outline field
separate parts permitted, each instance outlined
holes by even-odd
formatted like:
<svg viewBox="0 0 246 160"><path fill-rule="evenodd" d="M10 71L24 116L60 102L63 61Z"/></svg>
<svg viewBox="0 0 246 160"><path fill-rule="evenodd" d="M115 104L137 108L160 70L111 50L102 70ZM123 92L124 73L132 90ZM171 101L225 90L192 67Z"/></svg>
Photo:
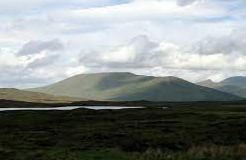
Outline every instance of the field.
<svg viewBox="0 0 246 160"><path fill-rule="evenodd" d="M22 111L0 112L0 159L3 160L104 160L233 160L242 160L246 159L246 102L214 103L205 102L193 103L165 103L137 102L134 105L149 106L141 109L109 110L98 110L79 109L71 111ZM18 103L5 102L1 107L5 105L18 106ZM129 102L125 105L133 104ZM21 103L22 107L26 103ZM33 108L37 104L33 104ZM89 104L96 104L91 102Z"/></svg>

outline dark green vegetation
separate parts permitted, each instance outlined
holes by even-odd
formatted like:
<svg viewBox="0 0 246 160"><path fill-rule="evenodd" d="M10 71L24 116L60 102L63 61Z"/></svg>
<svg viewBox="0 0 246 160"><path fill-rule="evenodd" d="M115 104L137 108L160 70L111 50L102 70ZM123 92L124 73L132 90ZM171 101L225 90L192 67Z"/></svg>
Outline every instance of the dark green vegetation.
<svg viewBox="0 0 246 160"><path fill-rule="evenodd" d="M230 103L199 103L154 103L153 106L169 107L168 109L158 108L131 109L121 110L101 110L97 111L85 109L81 109L70 111L26 111L0 112L0 159L7 160L111 160L233 160L244 160L246 157L246 102ZM151 107L150 102L146 103ZM144 106L145 103L141 102Z"/></svg>
<svg viewBox="0 0 246 160"><path fill-rule="evenodd" d="M152 101L170 101L174 102L191 101L233 101L242 99L240 97L213 89L197 85L176 77L157 77L149 76L137 75L130 73L98 73L94 74L83 74L74 76L54 84L47 86L39 88L29 89L31 91L39 92L58 96L62 96L77 97L92 100L100 101L104 100L111 101L139 101L143 100Z"/></svg>
<svg viewBox="0 0 246 160"><path fill-rule="evenodd" d="M33 107L37 108L54 107L59 107L71 105L76 103L75 102L71 103L41 103L27 102L17 101L5 100L1 100L0 98L0 108L33 108Z"/></svg>

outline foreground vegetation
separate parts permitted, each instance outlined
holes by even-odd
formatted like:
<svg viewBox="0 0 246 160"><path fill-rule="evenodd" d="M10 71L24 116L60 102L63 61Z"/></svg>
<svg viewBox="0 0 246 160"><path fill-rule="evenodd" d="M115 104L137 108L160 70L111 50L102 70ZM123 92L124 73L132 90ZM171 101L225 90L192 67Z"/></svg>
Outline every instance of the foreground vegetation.
<svg viewBox="0 0 246 160"><path fill-rule="evenodd" d="M161 107L155 108L132 109L120 110L103 110L97 111L85 109L80 109L72 111L34 111L0 112L0 159L7 160L108 160L219 160L244 160L246 156L246 108L244 104L222 104L212 103L202 105L185 103L186 104L162 104L163 107L169 106L168 110Z"/></svg>
<svg viewBox="0 0 246 160"><path fill-rule="evenodd" d="M159 149L158 150L150 149L146 151L141 153L137 152L124 152L118 149L89 150L81 151L72 150L68 149L60 149L56 148L48 150L35 150L31 151L19 152L14 154L10 152L2 151L1 152L0 158L7 160L11 159L26 160L31 160L35 159L40 160L234 160L232 159L239 160L244 160L246 155L246 149L245 145L240 145L236 146L226 146L228 147L222 146L198 147L194 147L185 152L184 151L170 152L164 152Z"/></svg>

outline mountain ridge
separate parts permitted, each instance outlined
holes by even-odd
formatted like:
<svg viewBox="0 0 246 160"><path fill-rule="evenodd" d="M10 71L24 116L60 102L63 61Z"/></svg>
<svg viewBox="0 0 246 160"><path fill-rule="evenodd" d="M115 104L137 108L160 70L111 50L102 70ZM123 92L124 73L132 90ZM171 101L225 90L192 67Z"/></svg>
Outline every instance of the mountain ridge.
<svg viewBox="0 0 246 160"><path fill-rule="evenodd" d="M226 79L224 79L224 80L219 83L221 83L225 85L231 85L240 87L245 88L246 88L246 76L233 76L235 77L230 77Z"/></svg>
<svg viewBox="0 0 246 160"><path fill-rule="evenodd" d="M245 83L245 86L246 86L246 77L236 76L238 77L231 77L226 79L219 82L215 82L211 80L207 80L196 83L196 84L207 87L219 90L223 92L229 93L231 94L245 98L246 98L246 89L243 84ZM245 80L245 82L243 81L240 82L242 83L238 83L239 78L241 80ZM235 81L233 80L238 79Z"/></svg>
<svg viewBox="0 0 246 160"><path fill-rule="evenodd" d="M197 85L177 77L170 76L166 77L156 77L152 76L136 75L132 73L126 72L106 72L102 73L80 74L74 76L50 85L38 88L27 89L30 91L34 91L58 96L66 96L82 98L94 100L131 101L145 100L150 101L216 101L241 100L240 97L219 91L210 88L199 86Z"/></svg>

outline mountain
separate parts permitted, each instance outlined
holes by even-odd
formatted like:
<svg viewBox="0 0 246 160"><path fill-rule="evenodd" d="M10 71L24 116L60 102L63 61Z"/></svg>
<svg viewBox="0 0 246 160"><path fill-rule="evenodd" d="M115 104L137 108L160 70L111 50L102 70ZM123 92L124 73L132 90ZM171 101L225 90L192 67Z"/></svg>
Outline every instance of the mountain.
<svg viewBox="0 0 246 160"><path fill-rule="evenodd" d="M240 79L232 77L217 83L212 81L213 80L207 80L200 82L197 83L198 85L211 88L224 92L239 96L245 98L246 98L246 88L243 87L243 85L237 85L239 84L243 84L244 82L241 78L239 82L238 80ZM246 84L246 81L245 82Z"/></svg>
<svg viewBox="0 0 246 160"><path fill-rule="evenodd" d="M29 91L25 91L12 88L0 88L0 99L5 100L21 101L30 102L50 103L61 103L77 101L81 100L82 99L68 97L62 96L55 96L42 93L33 92Z"/></svg>
<svg viewBox="0 0 246 160"><path fill-rule="evenodd" d="M241 98L230 94L215 90L210 88L199 86L179 78L173 77L157 77L137 75L130 73L116 73L111 73L80 74L48 86L42 87L41 88L27 89L30 91L34 91L59 96L65 96L76 97L94 100L102 100L125 101L135 101L139 100L156 101L219 101L236 100L240 100Z"/></svg>
<svg viewBox="0 0 246 160"><path fill-rule="evenodd" d="M209 79L207 80L206 80L196 83L198 85L211 88L216 88L221 86L221 84L219 83L217 83Z"/></svg>
<svg viewBox="0 0 246 160"><path fill-rule="evenodd" d="M219 83L221 83L225 85L230 85L237 86L242 88L246 88L246 77L244 76L234 76L236 77L231 77L224 80Z"/></svg>

